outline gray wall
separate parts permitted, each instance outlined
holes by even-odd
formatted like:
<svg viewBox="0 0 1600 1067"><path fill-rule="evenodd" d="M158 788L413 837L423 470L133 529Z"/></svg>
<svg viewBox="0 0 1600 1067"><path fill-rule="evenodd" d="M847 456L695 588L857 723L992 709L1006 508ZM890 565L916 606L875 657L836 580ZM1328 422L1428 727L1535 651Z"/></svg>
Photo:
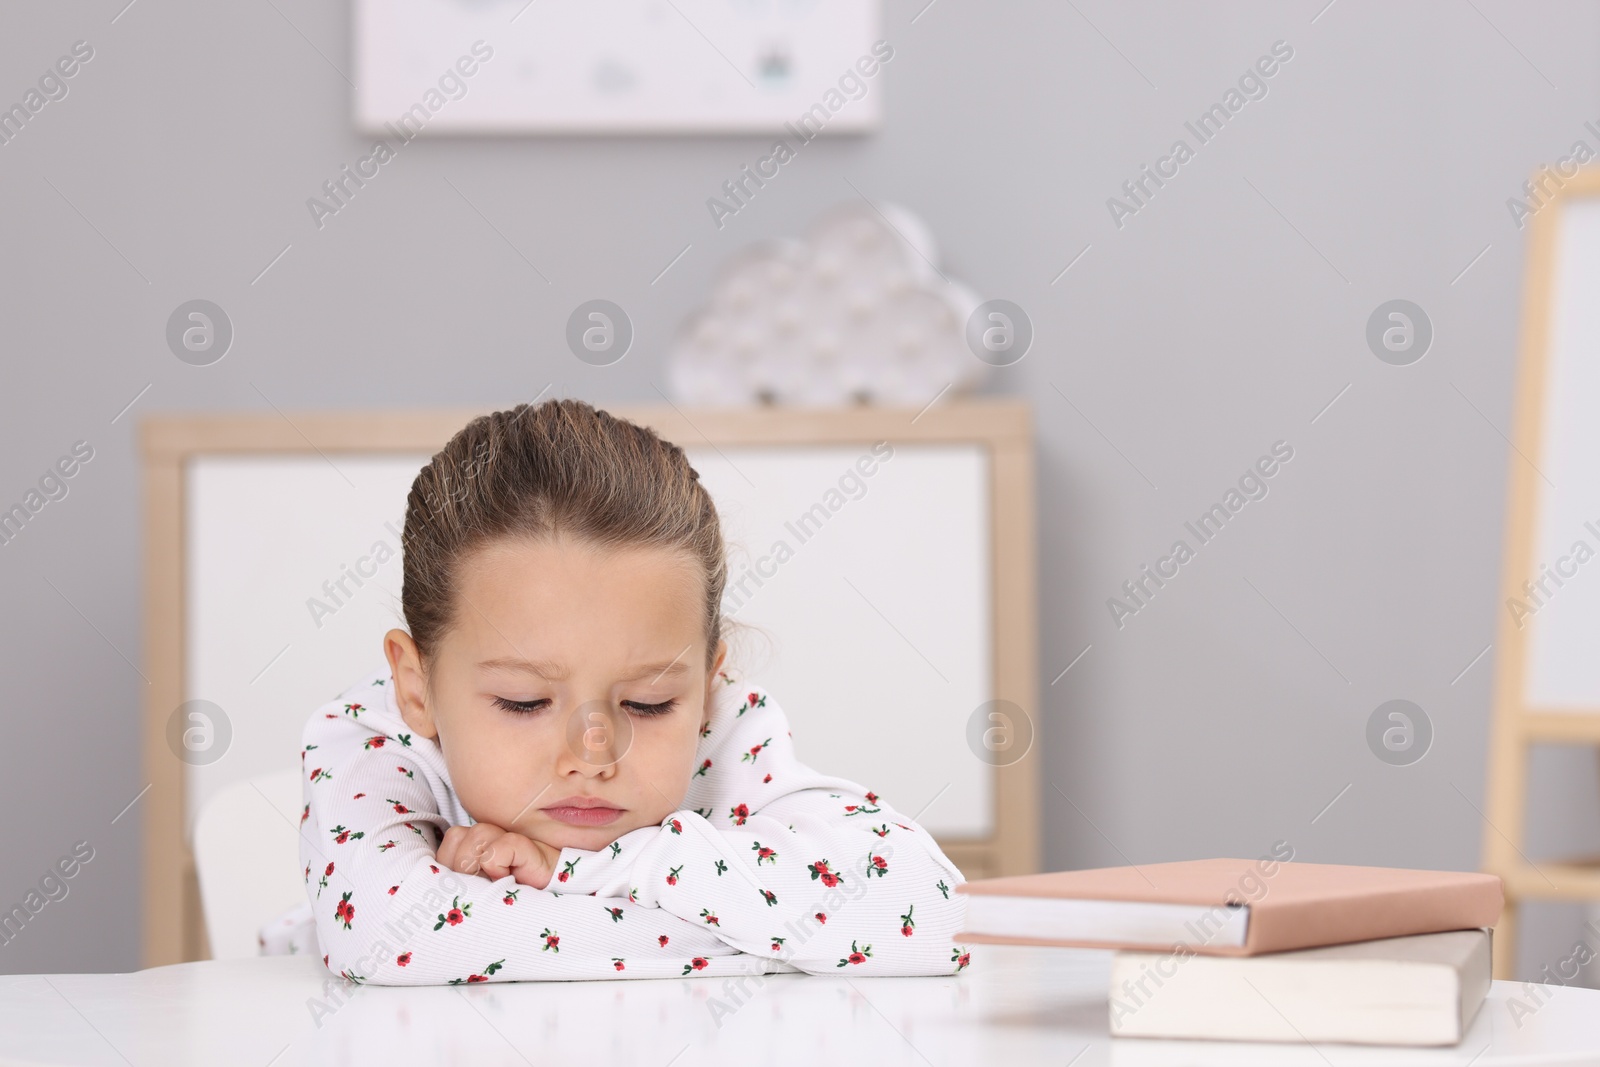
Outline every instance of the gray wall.
<svg viewBox="0 0 1600 1067"><path fill-rule="evenodd" d="M100 1L9 6L0 38L0 97L9 103L80 38L96 55L0 156L0 319L5 325L0 502L11 504L81 438L95 456L0 556L6 743L0 750L0 902L13 903L77 840L91 841L95 857L0 957L1 972L129 969L137 965L139 809L111 822L143 787L137 750L142 658L137 417L155 411L511 404L544 388L601 402L657 401L665 339L723 259L749 239L795 233L819 210L860 191L916 209L942 240L950 273L1026 307L1038 330L1033 353L992 380L994 391L1029 396L1038 410L1046 861L1060 867L1262 852L1286 838L1302 860L1470 868L1479 863L1492 652L1468 666L1493 638L1524 240L1505 205L1536 163L1562 155L1600 110L1600 11L1583 4L1444 3L1144 4L940 1L888 0L883 132L811 145L720 232L704 199L764 146L763 138L436 139L414 142L319 232L304 202L368 144L349 129L349 17L346 3L143 1ZM1295 454L1229 527L1120 630L1105 603L1280 438ZM1280 38L1295 51L1255 100L1119 229L1105 203ZM1600 845L1593 755L1552 751L1539 764L1533 855ZM634 352L610 369L578 363L560 341L567 312L596 294L624 304L639 330ZM239 330L228 358L204 369L178 362L162 340L169 312L195 296L220 302ZM1377 704L1401 696L1422 705L1437 731L1429 757L1410 767L1385 766L1367 750L1363 727ZM1419 302L1437 329L1431 352L1409 368L1381 364L1363 340L1372 309L1397 296ZM1577 936L1577 909L1549 907L1536 914L1522 970L1563 956Z"/></svg>

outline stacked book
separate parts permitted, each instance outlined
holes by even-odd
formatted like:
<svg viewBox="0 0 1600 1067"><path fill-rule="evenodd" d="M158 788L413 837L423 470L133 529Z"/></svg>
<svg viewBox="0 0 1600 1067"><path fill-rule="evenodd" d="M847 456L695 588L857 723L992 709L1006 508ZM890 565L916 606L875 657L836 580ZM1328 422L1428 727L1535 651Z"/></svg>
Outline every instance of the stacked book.
<svg viewBox="0 0 1600 1067"><path fill-rule="evenodd" d="M1006 877L967 882L957 887L968 899L963 941L1114 949L1110 983L1110 1029L1113 1036L1399 1045L1450 1045L1460 1042L1490 987L1490 932L1504 905L1500 878L1488 874L1283 862L1265 858L1255 860L1215 859Z"/></svg>

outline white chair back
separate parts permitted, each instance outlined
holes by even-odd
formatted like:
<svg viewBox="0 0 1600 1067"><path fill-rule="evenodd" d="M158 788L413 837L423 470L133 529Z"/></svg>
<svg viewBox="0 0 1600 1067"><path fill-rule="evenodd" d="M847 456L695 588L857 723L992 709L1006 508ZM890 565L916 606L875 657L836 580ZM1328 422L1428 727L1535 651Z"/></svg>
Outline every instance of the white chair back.
<svg viewBox="0 0 1600 1067"><path fill-rule="evenodd" d="M305 899L303 871L298 858L298 833L302 799L299 772L291 769L241 781L222 788L204 803L197 818L192 842L211 959L223 959L258 955L258 933L263 923Z"/></svg>

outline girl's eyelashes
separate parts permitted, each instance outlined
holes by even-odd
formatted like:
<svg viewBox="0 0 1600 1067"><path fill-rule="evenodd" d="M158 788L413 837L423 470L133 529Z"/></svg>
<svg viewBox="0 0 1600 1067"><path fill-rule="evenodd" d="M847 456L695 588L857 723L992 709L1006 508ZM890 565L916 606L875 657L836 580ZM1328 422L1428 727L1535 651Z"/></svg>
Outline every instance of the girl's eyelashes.
<svg viewBox="0 0 1600 1067"><path fill-rule="evenodd" d="M493 701L495 705L506 711L518 714L528 714L538 711L550 703L548 698L529 701L513 701L496 696Z"/></svg>
<svg viewBox="0 0 1600 1067"><path fill-rule="evenodd" d="M552 702L548 698L526 701L515 701L496 696L492 699L494 704L501 709L514 714L529 714L542 710ZM676 698L660 703L650 704L633 701L622 701L623 706L644 717L660 716L670 713L677 705Z"/></svg>
<svg viewBox="0 0 1600 1067"><path fill-rule="evenodd" d="M657 704L648 704L632 701L622 701L623 705L646 717L664 715L672 711L677 703L676 698Z"/></svg>

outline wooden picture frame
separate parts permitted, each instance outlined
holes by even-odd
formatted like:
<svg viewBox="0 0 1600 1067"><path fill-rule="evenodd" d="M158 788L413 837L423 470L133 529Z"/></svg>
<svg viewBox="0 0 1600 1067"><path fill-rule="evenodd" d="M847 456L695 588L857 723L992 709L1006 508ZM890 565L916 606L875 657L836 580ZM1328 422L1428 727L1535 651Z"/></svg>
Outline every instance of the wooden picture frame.
<svg viewBox="0 0 1600 1067"><path fill-rule="evenodd" d="M1530 655L1536 630L1521 624L1526 616L1512 610L1514 604L1531 605L1525 582L1540 577L1539 542L1546 489L1547 426L1560 264L1562 227L1572 204L1591 201L1600 207L1600 169L1586 169L1552 192L1531 218L1526 262L1523 311L1514 404L1503 563L1496 631L1496 664L1483 835L1483 868L1503 878L1506 904L1494 937L1494 977L1509 980L1514 973L1518 909L1525 900L1600 901L1600 860L1579 858L1536 864L1525 854L1529 760L1533 744L1571 744L1600 746L1600 702L1594 707L1547 703L1529 698Z"/></svg>
<svg viewBox="0 0 1600 1067"><path fill-rule="evenodd" d="M144 478L146 693L143 717L142 757L150 787L144 798L143 966L154 966L205 958L206 946L193 856L185 837L185 776L165 737L170 715L185 699L186 464L194 457L219 454L276 455L435 453L480 410L421 410L162 415L142 419L139 432ZM1032 750L1038 746L1037 626L1033 436L1030 408L1022 401L984 398L950 402L923 410L862 407L836 410L774 409L681 409L675 406L603 405L607 411L651 428L684 447L791 444L976 443L987 452L989 462L993 699L1013 702L1033 715ZM1031 751L1015 762L995 767L993 832L985 838L939 841L969 879L1032 872L1039 864L1039 752Z"/></svg>

